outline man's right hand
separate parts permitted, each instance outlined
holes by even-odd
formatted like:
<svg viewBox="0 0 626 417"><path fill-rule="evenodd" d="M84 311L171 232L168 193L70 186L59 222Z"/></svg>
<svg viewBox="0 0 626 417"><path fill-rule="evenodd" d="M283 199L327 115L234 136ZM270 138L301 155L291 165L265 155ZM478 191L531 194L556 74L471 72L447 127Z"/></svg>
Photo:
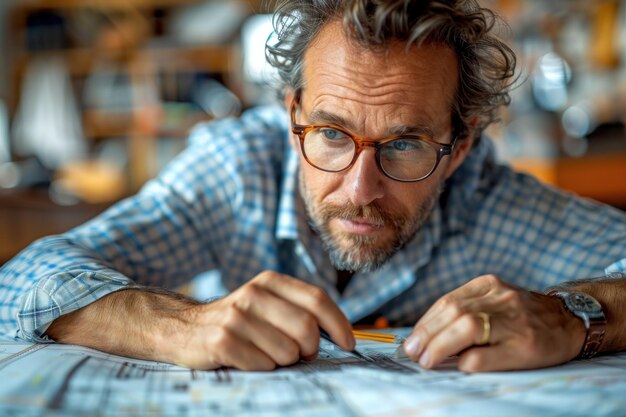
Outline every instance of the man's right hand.
<svg viewBox="0 0 626 417"><path fill-rule="evenodd" d="M348 320L325 292L321 289L294 278L269 271L262 273L226 297L208 304L200 304L167 294L130 290L113 293L90 305L60 318L53 322L47 332L50 337L60 342L78 344L121 355L167 362L197 369L213 369L225 366L248 370L270 370L276 367L293 364L301 358L312 359L316 357L320 339L319 328L324 329L343 349L352 350L355 343Z"/></svg>

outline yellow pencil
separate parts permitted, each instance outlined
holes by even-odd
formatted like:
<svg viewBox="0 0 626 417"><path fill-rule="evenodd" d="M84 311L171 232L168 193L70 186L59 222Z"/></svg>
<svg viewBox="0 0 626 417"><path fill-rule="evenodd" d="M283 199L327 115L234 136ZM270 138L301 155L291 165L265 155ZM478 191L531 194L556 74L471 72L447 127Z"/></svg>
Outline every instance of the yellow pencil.
<svg viewBox="0 0 626 417"><path fill-rule="evenodd" d="M388 343L403 343L403 338L392 334L378 333L353 330L352 332L355 338L363 339L367 340L378 341Z"/></svg>

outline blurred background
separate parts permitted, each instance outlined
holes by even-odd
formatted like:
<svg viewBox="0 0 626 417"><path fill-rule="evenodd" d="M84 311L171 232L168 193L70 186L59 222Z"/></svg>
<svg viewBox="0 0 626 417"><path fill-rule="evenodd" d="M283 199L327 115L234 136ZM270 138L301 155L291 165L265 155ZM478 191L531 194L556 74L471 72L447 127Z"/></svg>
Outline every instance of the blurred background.
<svg viewBox="0 0 626 417"><path fill-rule="evenodd" d="M272 27L263 0L0 0L0 43L2 49L0 71L0 266L37 237L64 231L96 215L116 201L136 191L184 147L188 129L198 122L234 116L249 107L274 102L276 93L266 83L274 74L265 66L263 46ZM502 122L490 128L488 133L496 141L499 158L554 185L626 210L626 139L624 129L626 113L626 1L610 0L483 0L484 5L496 9L511 26L501 28L502 35L512 43L519 57L521 82L514 92L512 105L502 113Z"/></svg>

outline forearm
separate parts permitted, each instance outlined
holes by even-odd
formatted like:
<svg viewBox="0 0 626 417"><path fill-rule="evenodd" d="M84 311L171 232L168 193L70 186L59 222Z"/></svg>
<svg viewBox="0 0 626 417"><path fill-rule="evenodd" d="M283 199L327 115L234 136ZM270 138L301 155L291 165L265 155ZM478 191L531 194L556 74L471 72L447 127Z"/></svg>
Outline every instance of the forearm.
<svg viewBox="0 0 626 417"><path fill-rule="evenodd" d="M173 293L157 290L143 290L129 289L115 292L87 306L58 318L48 327L47 336L58 342L85 346L123 356L167 362L176 362L176 350L184 340L184 334L191 318L190 312L197 302Z"/></svg>
<svg viewBox="0 0 626 417"><path fill-rule="evenodd" d="M248 370L272 370L278 365L285 366L295 363L301 358L313 359L318 353L320 328L326 331L344 350L354 350L354 342L349 321L324 291L294 278L270 271L265 271L222 299L207 303L202 303L160 290L123 290L110 294L83 308L58 318L48 329L48 335L59 342L83 345L119 355L171 363L196 369L214 369L225 366Z"/></svg>
<svg viewBox="0 0 626 417"><path fill-rule="evenodd" d="M565 283L562 285L569 291L578 291L586 293L598 300L602 306L607 321L606 332L600 350L602 352L622 351L626 350L626 279L615 279L605 278L601 279L582 280Z"/></svg>

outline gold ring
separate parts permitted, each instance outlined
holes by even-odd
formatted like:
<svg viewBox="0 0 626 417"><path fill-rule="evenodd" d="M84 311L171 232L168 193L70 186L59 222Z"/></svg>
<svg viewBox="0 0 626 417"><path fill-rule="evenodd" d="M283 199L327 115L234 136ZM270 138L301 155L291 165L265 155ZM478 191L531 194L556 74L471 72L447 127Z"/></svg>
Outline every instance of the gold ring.
<svg viewBox="0 0 626 417"><path fill-rule="evenodd" d="M477 345L485 345L489 343L491 334L491 327L490 318L489 314L488 314L484 312L479 312L478 315L481 318L483 322L483 332L480 340Z"/></svg>

